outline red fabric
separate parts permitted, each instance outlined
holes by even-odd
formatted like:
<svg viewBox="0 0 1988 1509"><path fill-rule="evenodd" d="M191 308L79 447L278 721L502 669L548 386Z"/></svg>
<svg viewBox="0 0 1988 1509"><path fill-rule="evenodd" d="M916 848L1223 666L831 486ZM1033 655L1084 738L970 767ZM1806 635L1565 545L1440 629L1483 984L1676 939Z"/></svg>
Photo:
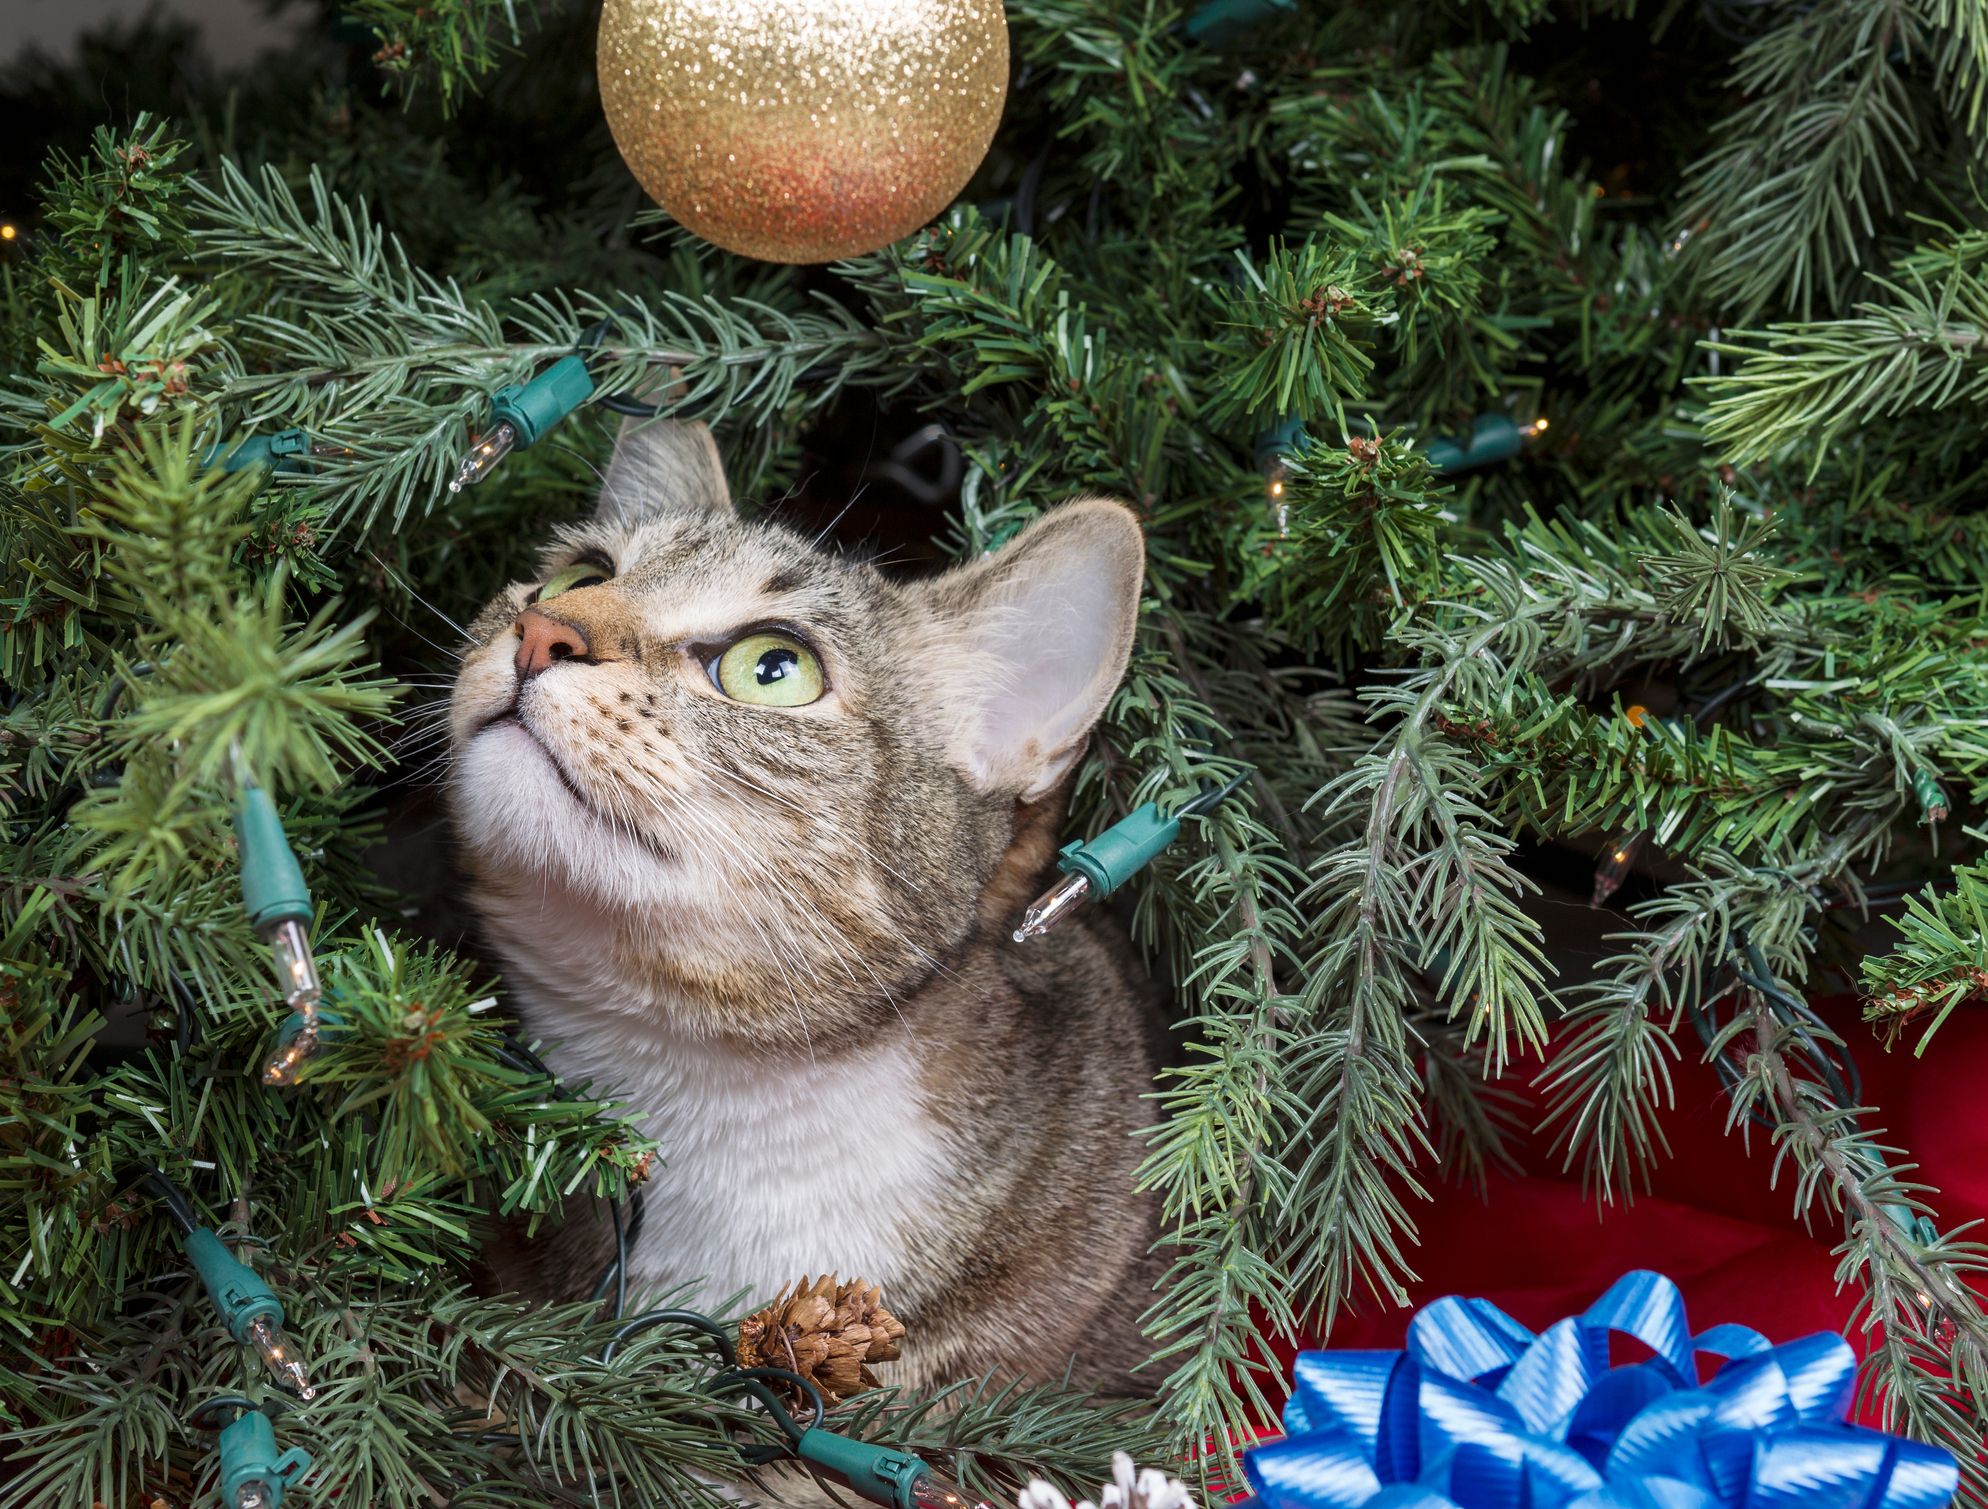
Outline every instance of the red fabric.
<svg viewBox="0 0 1988 1509"><path fill-rule="evenodd" d="M1727 1102L1687 1031L1685 1061L1673 1066L1678 1105L1663 1121L1672 1154L1655 1169L1650 1193L1599 1211L1574 1170L1563 1174L1542 1138L1520 1148L1522 1174L1492 1177L1489 1203L1452 1186L1439 1187L1435 1204L1417 1206L1420 1246L1409 1259L1419 1278L1410 1291L1415 1307L1450 1293L1488 1298L1534 1329L1582 1309L1626 1269L1655 1268L1680 1284L1694 1330L1730 1320L1749 1325L1777 1342L1822 1329L1845 1331L1856 1294L1836 1287L1831 1250L1841 1236L1836 1219L1819 1213L1811 1233L1794 1217L1791 1170L1783 1168L1776 1188L1768 1138L1756 1128L1747 1141L1725 1131ZM1849 1043L1863 1075L1865 1103L1882 1109L1866 1121L1916 1160L1942 1229L1988 1216L1988 1100L1979 1094L1980 1065L1988 1060L1988 1013L1958 1012L1943 1025L1923 1058L1912 1057L1912 1037L1887 1054L1858 1019L1854 1001L1820 1007ZM1349 1348L1399 1348L1411 1311L1369 1304L1334 1326L1328 1345Z"/></svg>

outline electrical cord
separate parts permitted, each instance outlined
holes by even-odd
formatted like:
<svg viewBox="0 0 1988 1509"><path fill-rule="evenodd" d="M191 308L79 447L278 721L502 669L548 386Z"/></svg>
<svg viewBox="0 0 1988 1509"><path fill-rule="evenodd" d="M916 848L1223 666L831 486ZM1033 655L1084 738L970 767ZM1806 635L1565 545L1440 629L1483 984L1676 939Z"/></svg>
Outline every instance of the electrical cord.
<svg viewBox="0 0 1988 1509"><path fill-rule="evenodd" d="M1223 784L1205 790L1179 808L1174 815L1181 818L1203 815L1213 810L1255 775L1255 766L1245 765L1236 774Z"/></svg>
<svg viewBox="0 0 1988 1509"><path fill-rule="evenodd" d="M183 1236L191 1234L202 1225L185 1194L159 1170L148 1165L135 1165L125 1174L126 1182L146 1192L162 1205Z"/></svg>
<svg viewBox="0 0 1988 1509"><path fill-rule="evenodd" d="M260 1412L272 1414L281 1413L289 1408L287 1401L277 1399L261 1403L238 1394L223 1394L211 1398L198 1405L184 1417L184 1424L192 1430L217 1430L222 1427L204 1423L206 1416L218 1409L229 1408L248 1413Z"/></svg>
<svg viewBox="0 0 1988 1509"><path fill-rule="evenodd" d="M649 1331L666 1325L696 1330L712 1343L725 1367L709 1383L713 1391L736 1389L754 1398L791 1442L797 1442L805 1430L821 1427L827 1410L818 1389L807 1379L789 1370L769 1367L740 1368L733 1338L728 1329L711 1317L689 1309L670 1307L649 1311L619 1324L600 1354L603 1365L608 1365L624 1344ZM621 1200L608 1202L617 1251L596 1281L591 1298L597 1304L612 1290L614 1297L612 1317L619 1322L625 1311L630 1248L640 1231L644 1210L641 1190L633 1190L625 1221ZM751 1466L764 1466L793 1455L788 1447L766 1444L737 1446L740 1458ZM807 1399L812 1419L807 1427L800 1426L769 1383L785 1384Z"/></svg>
<svg viewBox="0 0 1988 1509"><path fill-rule="evenodd" d="M1740 939L1740 951L1746 955L1748 968L1728 965L1736 981L1757 992L1779 1008L1784 1022L1800 1043L1800 1054L1808 1071L1825 1086L1839 1105L1854 1106L1862 1103L1862 1077L1854 1058L1845 1053L1847 1076L1824 1046L1822 1038L1833 1035L1825 1022L1806 1002L1799 1000L1774 983L1763 952L1750 940ZM1708 1051L1716 1045L1722 1030L1705 999L1692 1001L1686 1011L1698 1038ZM1742 1082L1742 1072L1721 1052L1709 1059L1723 1089L1730 1092ZM1773 1119L1756 1110L1748 1113L1750 1123L1771 1133L1777 1129ZM1713 1000L1719 999L1725 992L1713 992Z"/></svg>
<svg viewBox="0 0 1988 1509"><path fill-rule="evenodd" d="M619 1324L601 1354L602 1365L610 1363L619 1347L648 1331L669 1324L697 1331L714 1345L723 1367L708 1383L711 1392L741 1392L756 1400L787 1440L787 1444L737 1444L739 1458L749 1466L763 1466L795 1456L793 1447L808 1430L822 1427L827 1409L817 1386L796 1372L776 1367L739 1368L736 1348L728 1330L713 1318L691 1310L664 1307ZM642 1192L634 1189L629 1196L626 1218L621 1200L609 1201L616 1253L595 1285L593 1298L596 1303L613 1291L613 1319L620 1321L626 1306L630 1250L645 1217ZM154 1198L185 1237L202 1228L199 1218L181 1188L150 1164L132 1164L123 1173L124 1182ZM288 1407L280 1398L263 1405L241 1394L222 1394L201 1402L185 1418L189 1429L221 1429L205 1422L219 1409L274 1412ZM499 1060L521 1071L539 1073L556 1085L556 1077L530 1047L511 1036L495 1051ZM803 1427L771 1385L793 1389L808 1405L809 1423ZM481 1445L523 1445L516 1432L482 1432L474 1438Z"/></svg>

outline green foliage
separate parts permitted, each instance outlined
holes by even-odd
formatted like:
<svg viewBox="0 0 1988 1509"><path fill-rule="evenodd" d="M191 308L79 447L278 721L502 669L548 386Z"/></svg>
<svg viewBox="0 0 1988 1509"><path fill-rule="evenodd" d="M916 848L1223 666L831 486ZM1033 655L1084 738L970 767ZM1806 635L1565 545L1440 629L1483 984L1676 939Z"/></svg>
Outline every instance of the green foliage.
<svg viewBox="0 0 1988 1509"><path fill-rule="evenodd" d="M1745 319L1775 300L1806 317L1843 299L1877 240L1878 227L1899 208L1903 189L1922 173L1922 158L1946 128L1976 129L1988 67L1988 26L1976 5L1901 1L1872 7L1849 0L1826 0L1767 32L1741 52L1732 82L1747 102L1718 126L1712 149L1694 165L1677 223L1689 236L1707 293Z"/></svg>
<svg viewBox="0 0 1988 1509"><path fill-rule="evenodd" d="M442 489L495 391L578 349L607 397L653 393L712 418L739 491L761 505L927 420L943 423L964 463L959 495L909 527L976 555L1073 491L1129 498L1148 529L1148 601L1135 662L1077 779L1075 830L1254 771L1131 889L1134 931L1171 988L1180 1052L1155 1088L1141 1181L1164 1211L1168 1280L1145 1310L1158 1407L969 1380L921 1399L883 1390L843 1407L844 1427L907 1445L993 1495L1037 1471L1088 1488L1115 1446L1221 1478L1279 1390L1271 1351L1411 1286L1418 1209L1510 1161L1517 1077L1541 1076L1547 1133L1603 1203L1629 1198L1665 1155L1674 1066L1709 1042L1735 1117L1774 1139L1802 1213L1832 1227L1872 1332L1867 1382L1903 1427L1973 1455L1988 1319L1963 1281L1978 1261L1830 1070L1843 1047L1806 1012L1826 918L1925 885L1861 975L1880 1031L1932 1026L1988 993L1978 816L1988 799L1988 454L1979 441L1988 231L1967 176L1980 151L1988 24L1956 0L1831 1L1761 12L1750 42L1673 6L1655 90L1640 18L1495 0L1481 9L1306 7L1213 52L1149 0L1014 0L1018 85L983 176L943 218L894 247L805 274L712 253L641 208L577 79L593 19L580 8L361 0L360 73L340 84L322 38L223 109L75 135L51 159L29 250L0 251L8 377L0 413L0 1430L14 1453L0 1506L59 1509L205 1480L213 1451L185 1412L245 1375L131 1169L157 1164L278 1288L328 1392L280 1425L320 1458L307 1490L378 1504L710 1503L760 1421L713 1391L696 1339L659 1329L601 1361L608 1325L593 1307L529 1309L465 1285L497 1223L600 1219L655 1153L604 1091L549 1082L517 1044L494 982L370 846L432 820L423 788L456 627L593 488L608 426L586 409L471 493ZM313 890L333 1027L291 1094L253 1082L282 1015L240 908L229 812L243 770L272 789ZM1606 844L1656 860L1607 957L1557 973L1540 925L1553 845L1587 857ZM1484 413L1552 421L1515 459L1437 476L1427 446ZM295 471L217 471L210 450L298 426L317 448Z"/></svg>
<svg viewBox="0 0 1988 1509"><path fill-rule="evenodd" d="M1293 639L1308 643L1323 641L1339 655L1378 648L1390 624L1439 588L1443 578L1442 539L1447 522L1442 488L1422 456L1394 442L1355 439L1343 447L1309 446L1287 459L1283 475L1272 482L1257 559L1246 558L1241 594L1263 601L1268 618Z"/></svg>
<svg viewBox="0 0 1988 1509"><path fill-rule="evenodd" d="M170 137L168 125L140 112L125 131L99 126L80 160L58 149L51 154L41 217L57 247L43 270L51 279L82 285L107 284L126 257L169 263L188 250L183 208L178 202L187 187L181 160L187 145Z"/></svg>
<svg viewBox="0 0 1988 1509"><path fill-rule="evenodd" d="M1209 417L1213 423L1237 416L1272 421L1291 414L1329 414L1344 428L1343 401L1359 395L1372 364L1356 335L1375 318L1364 302L1354 254L1309 241L1295 250L1274 244L1263 266L1238 253L1241 282L1234 294L1219 296L1219 320L1259 348L1257 356L1232 377Z"/></svg>

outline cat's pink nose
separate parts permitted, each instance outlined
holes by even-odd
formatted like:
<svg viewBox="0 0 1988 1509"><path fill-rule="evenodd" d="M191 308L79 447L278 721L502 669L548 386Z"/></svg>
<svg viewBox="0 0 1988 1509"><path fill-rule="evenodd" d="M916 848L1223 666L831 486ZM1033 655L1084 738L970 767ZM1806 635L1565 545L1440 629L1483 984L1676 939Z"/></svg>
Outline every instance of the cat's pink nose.
<svg viewBox="0 0 1988 1509"><path fill-rule="evenodd" d="M520 642L514 658L514 664L519 682L531 679L558 661L574 658L588 658L590 654L588 643L579 629L556 619L535 607L526 609L516 620L515 627Z"/></svg>

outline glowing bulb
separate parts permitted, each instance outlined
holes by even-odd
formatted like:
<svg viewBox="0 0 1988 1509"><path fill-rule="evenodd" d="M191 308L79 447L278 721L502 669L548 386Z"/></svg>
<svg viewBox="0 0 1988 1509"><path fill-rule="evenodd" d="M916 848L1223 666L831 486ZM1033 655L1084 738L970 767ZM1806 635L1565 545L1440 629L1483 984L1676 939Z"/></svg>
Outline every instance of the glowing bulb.
<svg viewBox="0 0 1988 1509"><path fill-rule="evenodd" d="M262 1359L265 1366L283 1387L293 1390L301 1399L308 1401L315 1397L316 1392L301 1361L282 1329L265 1318L259 1317L249 1324L248 1341Z"/></svg>
<svg viewBox="0 0 1988 1509"><path fill-rule="evenodd" d="M303 924L295 918L282 918L271 922L262 934L272 953L279 990L295 1014L275 1054L264 1064L263 1083L283 1086L294 1081L298 1066L320 1045L318 1005L322 997L322 986Z"/></svg>
<svg viewBox="0 0 1988 1509"><path fill-rule="evenodd" d="M515 447L519 438L517 428L508 421L500 421L488 434L473 441L469 454L464 458L449 485L450 492L459 492L466 486L481 482Z"/></svg>
<svg viewBox="0 0 1988 1509"><path fill-rule="evenodd" d="M12 242L17 239L19 232L17 227L10 223L0 223L0 241Z"/></svg>
<svg viewBox="0 0 1988 1509"><path fill-rule="evenodd" d="M1550 427L1550 422L1546 416L1540 415L1522 429L1522 434L1528 439L1535 438Z"/></svg>
<svg viewBox="0 0 1988 1509"><path fill-rule="evenodd" d="M300 1012L287 1025L277 1051L265 1062L262 1073L263 1084L274 1086L286 1086L295 1082L300 1065L315 1052L321 1041L317 1018Z"/></svg>
<svg viewBox="0 0 1988 1509"><path fill-rule="evenodd" d="M1616 842L1594 872L1591 905L1597 907L1604 905L1626 880L1643 842L1643 835L1635 834Z"/></svg>
<svg viewBox="0 0 1988 1509"><path fill-rule="evenodd" d="M272 952L279 988L286 1003L296 1010L315 1008L322 996L322 986L315 965L308 938L301 921L290 916L272 921L263 931L263 937Z"/></svg>
<svg viewBox="0 0 1988 1509"><path fill-rule="evenodd" d="M1273 504L1279 539L1288 538L1289 504L1285 497L1286 487L1285 481L1286 471L1284 463L1281 458L1272 462L1266 472L1266 495Z"/></svg>

